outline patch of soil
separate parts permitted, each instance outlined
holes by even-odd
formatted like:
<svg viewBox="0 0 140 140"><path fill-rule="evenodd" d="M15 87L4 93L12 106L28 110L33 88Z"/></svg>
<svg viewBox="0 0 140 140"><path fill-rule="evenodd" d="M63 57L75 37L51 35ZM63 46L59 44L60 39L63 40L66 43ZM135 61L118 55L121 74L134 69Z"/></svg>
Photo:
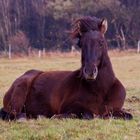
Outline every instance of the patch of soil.
<svg viewBox="0 0 140 140"><path fill-rule="evenodd" d="M132 103L140 103L140 98L139 98L135 96L130 97L132 98L127 98L126 101Z"/></svg>

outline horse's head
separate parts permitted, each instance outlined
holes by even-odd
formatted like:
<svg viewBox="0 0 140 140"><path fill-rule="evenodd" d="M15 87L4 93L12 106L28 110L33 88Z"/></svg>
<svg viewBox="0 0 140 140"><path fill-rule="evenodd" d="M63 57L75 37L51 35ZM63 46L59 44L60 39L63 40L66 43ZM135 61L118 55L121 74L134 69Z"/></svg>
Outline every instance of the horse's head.
<svg viewBox="0 0 140 140"><path fill-rule="evenodd" d="M93 30L88 30L85 32L80 32L79 44L78 42L78 44L82 51L81 57L82 69L81 67L82 75L86 80L95 80L97 78L98 74L99 68L101 65L102 60L104 53L105 51L106 53L106 41L104 37L104 33L106 32L107 28L107 20L105 19L103 19L98 26L98 29ZM79 23L80 25L80 22Z"/></svg>

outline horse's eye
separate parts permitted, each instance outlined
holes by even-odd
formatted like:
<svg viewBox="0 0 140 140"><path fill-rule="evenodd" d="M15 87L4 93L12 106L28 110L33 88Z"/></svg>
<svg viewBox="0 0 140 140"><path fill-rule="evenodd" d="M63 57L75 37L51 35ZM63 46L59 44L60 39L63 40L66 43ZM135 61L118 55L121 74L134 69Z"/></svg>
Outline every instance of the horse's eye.
<svg viewBox="0 0 140 140"><path fill-rule="evenodd" d="M99 47L102 48L104 45L104 41L100 41L99 43Z"/></svg>
<svg viewBox="0 0 140 140"><path fill-rule="evenodd" d="M80 39L78 39L76 45L81 48L80 41Z"/></svg>

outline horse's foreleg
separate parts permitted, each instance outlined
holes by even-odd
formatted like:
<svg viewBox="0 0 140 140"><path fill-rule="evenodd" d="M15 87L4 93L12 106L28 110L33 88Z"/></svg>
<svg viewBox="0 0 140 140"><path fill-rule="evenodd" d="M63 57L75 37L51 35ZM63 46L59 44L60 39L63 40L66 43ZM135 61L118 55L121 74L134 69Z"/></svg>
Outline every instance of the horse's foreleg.
<svg viewBox="0 0 140 140"><path fill-rule="evenodd" d="M87 120L91 119L95 118L94 117L93 113L84 106L83 107L82 103L76 102L74 103L73 103L69 105L65 106L64 104L64 108L61 108L61 112L59 113L69 114L67 115L72 114L73 114L77 117L75 118L84 119L89 119Z"/></svg>
<svg viewBox="0 0 140 140"><path fill-rule="evenodd" d="M123 110L114 111L116 110L112 111L111 111L107 114L102 117L105 118L111 118L118 119L131 120L133 117L131 114Z"/></svg>
<svg viewBox="0 0 140 140"><path fill-rule="evenodd" d="M131 119L133 118L131 114L126 112L122 110L122 106L123 106L126 94L125 90L123 86L120 82L121 81L117 80L116 81L110 90L102 106L101 107L100 113L101 117L106 118L110 117L124 119Z"/></svg>

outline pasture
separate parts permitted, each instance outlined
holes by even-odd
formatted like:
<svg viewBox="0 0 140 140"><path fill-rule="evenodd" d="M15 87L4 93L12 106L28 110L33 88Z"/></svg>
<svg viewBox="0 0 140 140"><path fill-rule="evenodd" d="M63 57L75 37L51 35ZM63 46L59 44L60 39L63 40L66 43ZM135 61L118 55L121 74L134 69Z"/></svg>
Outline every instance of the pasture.
<svg viewBox="0 0 140 140"><path fill-rule="evenodd" d="M107 120L98 119L90 120L67 119L63 120L52 120L46 119L30 120L21 123L17 122L8 122L0 121L0 140L101 140L99 139L106 140L140 140L140 55L132 52L123 52L119 53L115 51L109 52L109 53L116 76L120 79L126 88L127 92L127 96L125 102L124 108L128 111L132 113L134 117L134 119L130 121L118 120L109 119ZM55 70L74 70L80 67L80 55L66 54L49 54L48 56L39 59L34 57L30 58L15 58L11 60L3 58L0 59L0 106L2 106L2 101L4 94L10 86L13 81L22 74L26 71L30 69L37 69L46 71Z"/></svg>

